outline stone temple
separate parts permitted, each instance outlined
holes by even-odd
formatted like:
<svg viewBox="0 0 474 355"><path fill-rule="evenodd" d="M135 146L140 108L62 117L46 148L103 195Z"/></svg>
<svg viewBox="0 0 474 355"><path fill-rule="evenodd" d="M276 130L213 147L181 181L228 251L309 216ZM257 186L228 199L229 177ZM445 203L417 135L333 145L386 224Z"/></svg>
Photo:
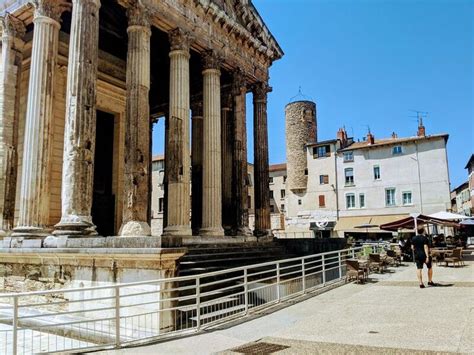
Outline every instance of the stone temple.
<svg viewBox="0 0 474 355"><path fill-rule="evenodd" d="M269 92L269 67L284 54L250 0L2 0L0 4L1 26L0 93L0 233L3 238L1 261L13 273L16 265L48 264L50 268L42 273L53 273L55 267L101 267L109 271L113 261L114 268L159 269L183 253L177 249L185 238L202 238L227 239L226 234L248 239L246 93L253 93L256 237L270 234L270 212L268 178L267 96ZM151 129L157 119L165 119L165 235L159 239L150 236ZM149 266L159 259L162 264Z"/></svg>

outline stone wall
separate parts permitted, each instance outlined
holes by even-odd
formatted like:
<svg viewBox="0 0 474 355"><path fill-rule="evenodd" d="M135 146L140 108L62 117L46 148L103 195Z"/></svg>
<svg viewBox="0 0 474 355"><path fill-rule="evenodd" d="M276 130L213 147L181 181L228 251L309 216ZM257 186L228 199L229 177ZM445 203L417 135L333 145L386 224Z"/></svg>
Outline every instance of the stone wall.
<svg viewBox="0 0 474 355"><path fill-rule="evenodd" d="M307 185L307 173L305 173L307 168L306 149L306 143L315 142L317 138L316 115L316 103L308 101L297 101L287 105L285 108L286 130L287 168L287 187L292 190L306 189Z"/></svg>

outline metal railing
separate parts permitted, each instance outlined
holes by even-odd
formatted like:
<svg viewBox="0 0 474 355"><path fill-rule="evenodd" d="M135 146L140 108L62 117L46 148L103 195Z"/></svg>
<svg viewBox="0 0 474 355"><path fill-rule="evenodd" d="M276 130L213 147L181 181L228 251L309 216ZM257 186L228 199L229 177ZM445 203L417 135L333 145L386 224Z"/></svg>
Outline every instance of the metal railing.
<svg viewBox="0 0 474 355"><path fill-rule="evenodd" d="M275 231L273 233L275 237L275 238L282 239L315 239L315 235L313 231L290 232L285 232Z"/></svg>
<svg viewBox="0 0 474 355"><path fill-rule="evenodd" d="M274 305L282 300L296 296L341 280L345 275L345 259L354 257L360 248L354 248L301 257L269 262L195 275L131 283L0 295L0 354L22 354L76 351L110 348L149 341L163 337L175 337L181 334L198 331L243 316L260 309Z"/></svg>

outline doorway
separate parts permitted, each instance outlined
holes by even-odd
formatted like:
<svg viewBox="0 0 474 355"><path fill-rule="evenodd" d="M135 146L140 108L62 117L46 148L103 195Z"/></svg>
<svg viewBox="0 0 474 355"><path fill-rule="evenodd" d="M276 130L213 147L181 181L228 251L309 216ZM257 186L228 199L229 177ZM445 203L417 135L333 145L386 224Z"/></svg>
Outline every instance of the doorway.
<svg viewBox="0 0 474 355"><path fill-rule="evenodd" d="M114 115L98 110L96 124L96 141L94 167L93 196L92 213L92 219L97 228L98 235L107 236L111 236L115 235L115 196L112 189L113 183L114 121Z"/></svg>

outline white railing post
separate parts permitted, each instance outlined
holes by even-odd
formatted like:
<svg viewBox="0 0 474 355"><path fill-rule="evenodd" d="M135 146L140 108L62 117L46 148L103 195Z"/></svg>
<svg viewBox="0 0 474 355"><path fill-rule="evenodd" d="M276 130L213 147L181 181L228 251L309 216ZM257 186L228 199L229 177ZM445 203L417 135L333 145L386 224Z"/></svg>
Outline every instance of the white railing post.
<svg viewBox="0 0 474 355"><path fill-rule="evenodd" d="M355 256L355 251L352 247L351 249L352 257L354 260Z"/></svg>
<svg viewBox="0 0 474 355"><path fill-rule="evenodd" d="M244 270L244 300L245 310L245 314L248 314L249 305L248 294L248 271L246 267Z"/></svg>
<svg viewBox="0 0 474 355"><path fill-rule="evenodd" d="M200 306L201 302L200 297L200 279L198 276L196 279L196 314L197 330L200 330L201 322L201 313Z"/></svg>
<svg viewBox="0 0 474 355"><path fill-rule="evenodd" d="M277 291L277 302L280 302L280 269L280 264L278 261L276 265L277 279L277 285L276 283Z"/></svg>
<svg viewBox="0 0 474 355"><path fill-rule="evenodd" d="M302 290L304 294L306 291L306 284L305 267L305 260L304 258L300 261L302 261Z"/></svg>
<svg viewBox="0 0 474 355"><path fill-rule="evenodd" d="M342 277L342 266L341 257L341 253L342 252L338 251L338 256L339 272L339 279L343 278Z"/></svg>
<svg viewBox="0 0 474 355"><path fill-rule="evenodd" d="M120 318L120 287L116 285L115 290L115 341L115 345L118 349L119 348L121 344L121 339Z"/></svg>
<svg viewBox="0 0 474 355"><path fill-rule="evenodd" d="M13 341L12 347L13 355L17 355L18 335L18 297L14 296L13 299L13 337L12 341Z"/></svg>
<svg viewBox="0 0 474 355"><path fill-rule="evenodd" d="M324 287L326 284L326 279L325 262L325 255L322 255L322 282Z"/></svg>

